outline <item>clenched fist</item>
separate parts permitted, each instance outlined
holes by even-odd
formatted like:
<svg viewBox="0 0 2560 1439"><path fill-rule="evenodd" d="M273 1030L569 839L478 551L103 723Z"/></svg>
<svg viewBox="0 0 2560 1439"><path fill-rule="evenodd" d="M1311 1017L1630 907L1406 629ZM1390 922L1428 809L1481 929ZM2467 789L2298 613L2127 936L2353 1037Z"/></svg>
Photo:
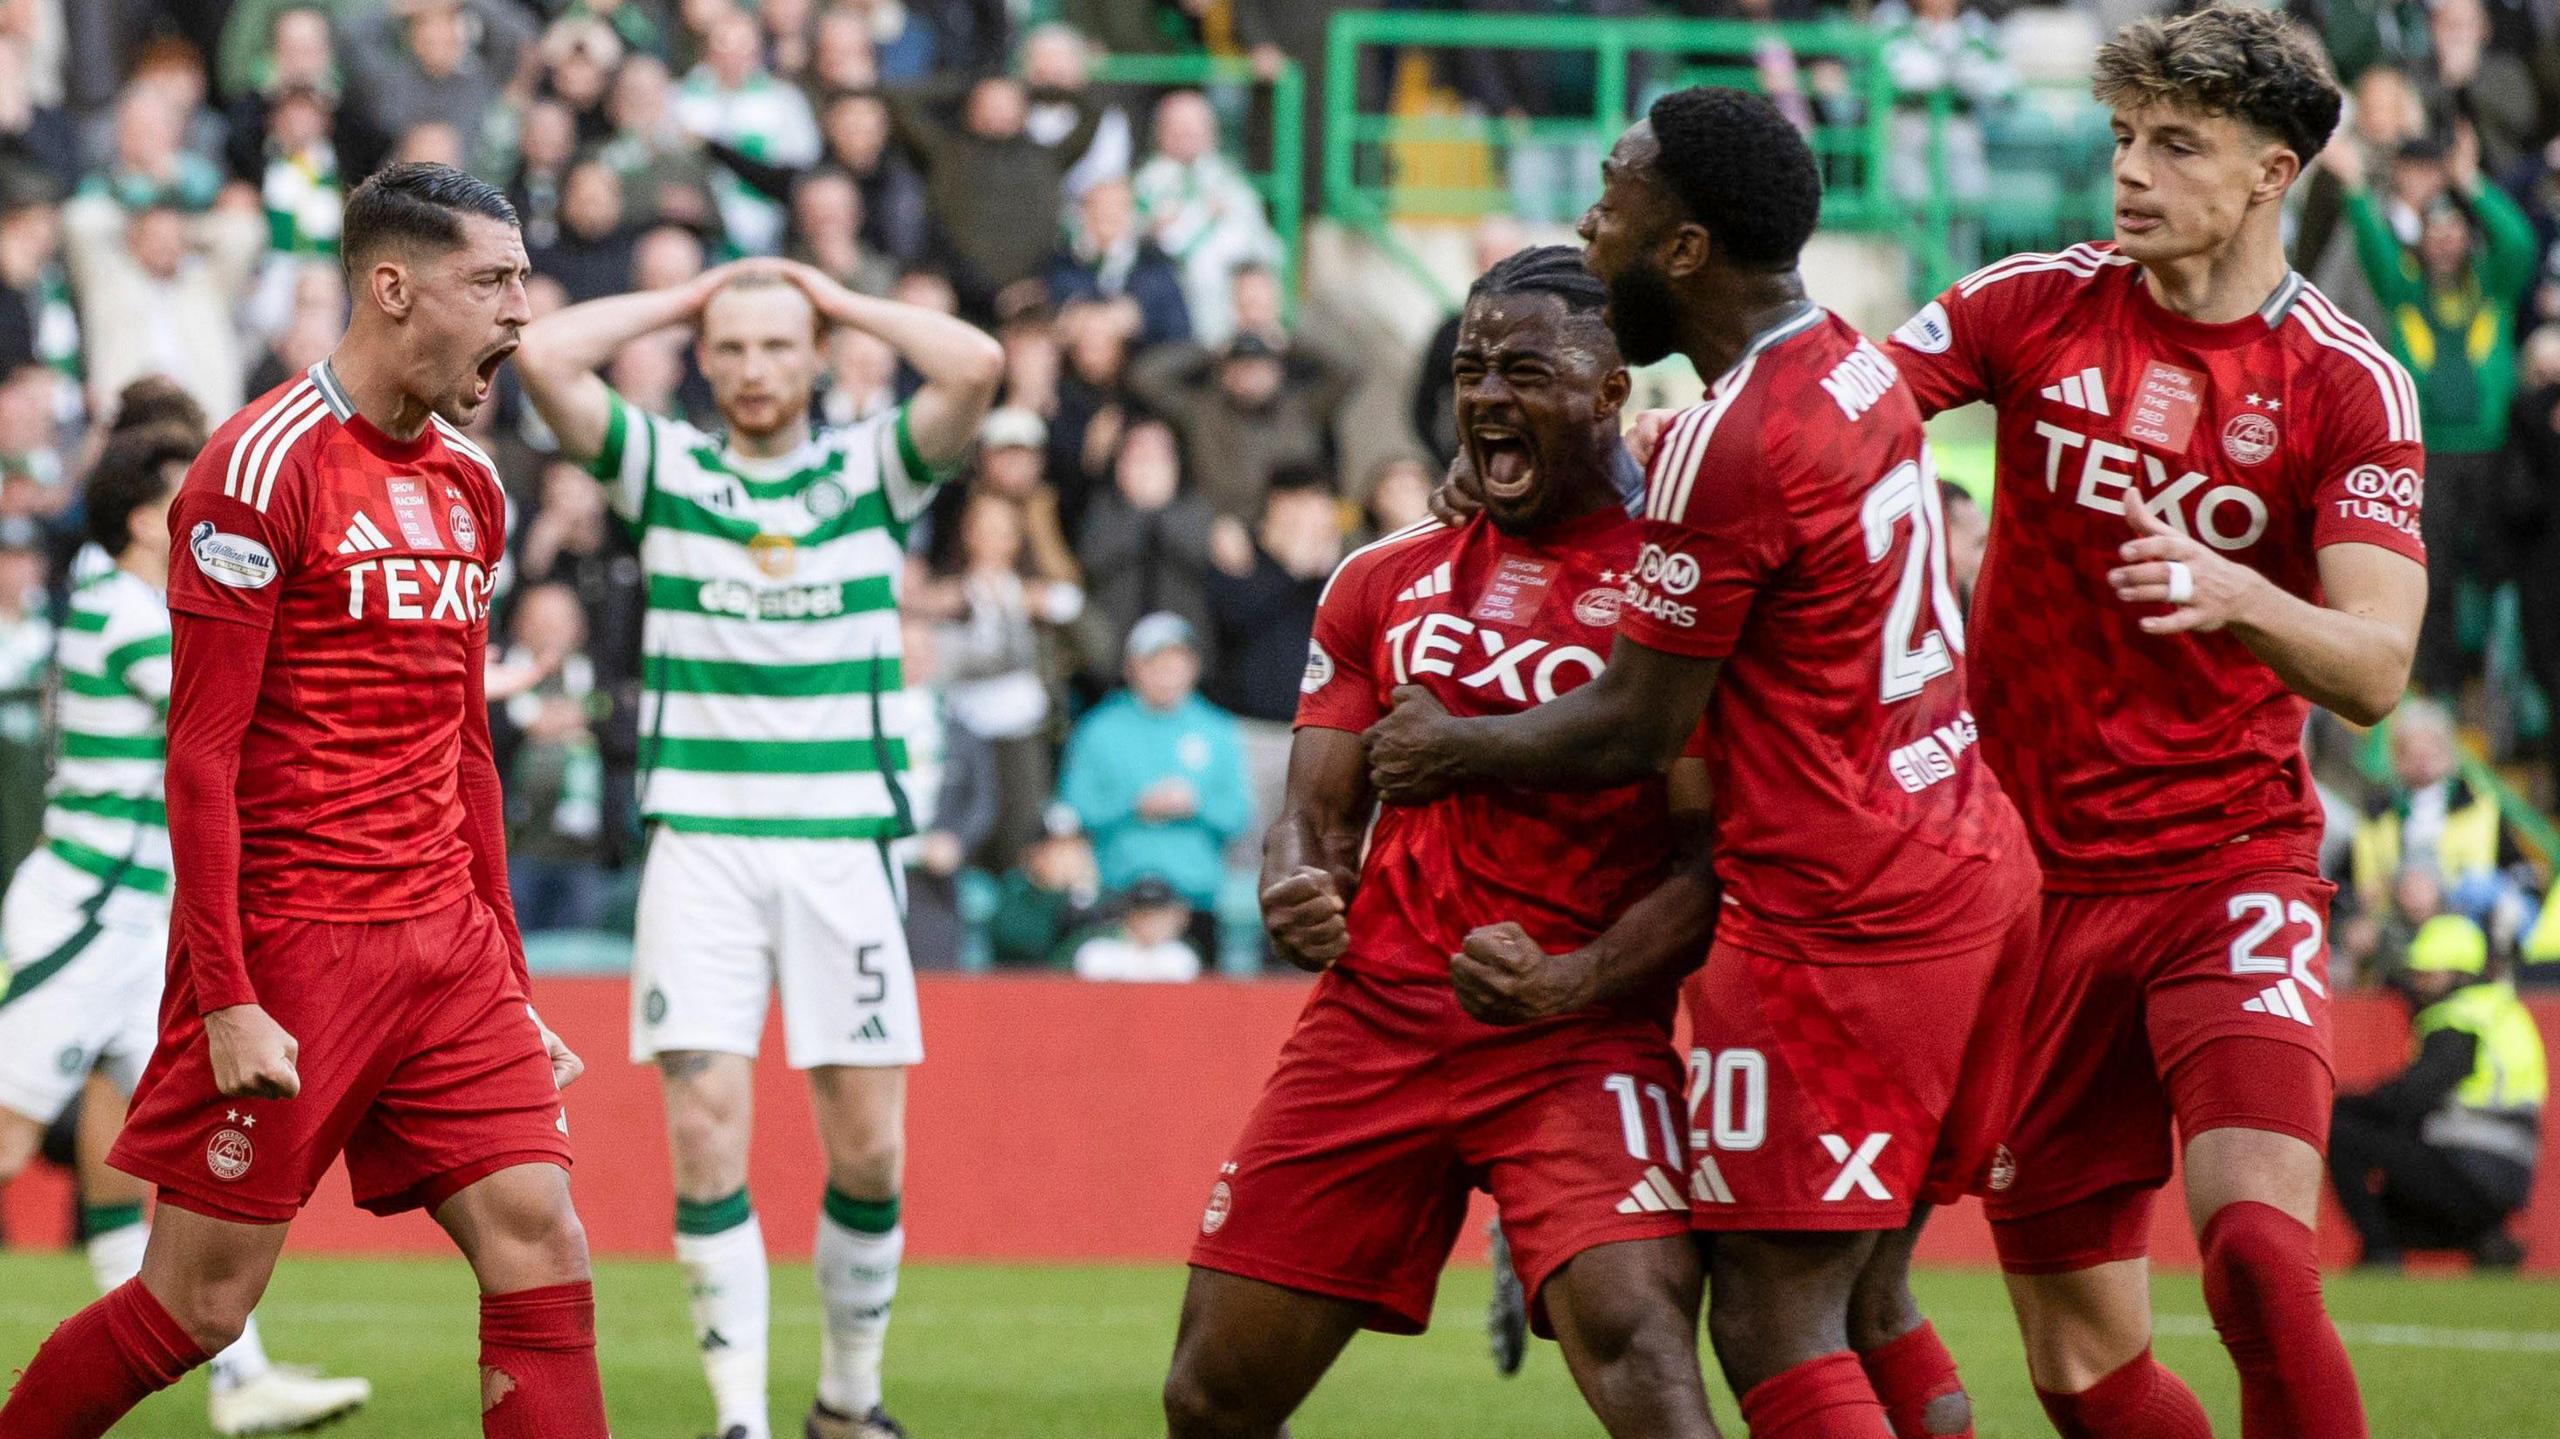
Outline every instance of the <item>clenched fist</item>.
<svg viewBox="0 0 2560 1439"><path fill-rule="evenodd" d="M203 1016L214 1081L219 1093L228 1098L292 1099L300 1089L297 1068L298 1042L258 1005L251 1003L212 1011Z"/></svg>
<svg viewBox="0 0 2560 1439"><path fill-rule="evenodd" d="M1450 962L1452 982L1462 1006L1472 1017L1492 1025L1517 1025L1571 1013L1588 1005L1593 977L1591 960L1578 950L1559 955L1546 954L1517 923L1508 921L1472 930Z"/></svg>
<svg viewBox="0 0 2560 1439"><path fill-rule="evenodd" d="M1346 952L1348 945L1346 906L1334 875L1312 866L1298 866L1262 890L1259 898L1265 929L1276 951L1295 966L1308 971L1323 971Z"/></svg>

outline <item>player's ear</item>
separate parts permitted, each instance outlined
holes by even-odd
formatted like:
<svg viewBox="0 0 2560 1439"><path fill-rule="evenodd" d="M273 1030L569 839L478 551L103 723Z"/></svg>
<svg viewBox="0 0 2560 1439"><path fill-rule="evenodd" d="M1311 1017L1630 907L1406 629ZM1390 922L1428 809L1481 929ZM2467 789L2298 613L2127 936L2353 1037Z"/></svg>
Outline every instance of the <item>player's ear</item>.
<svg viewBox="0 0 2560 1439"><path fill-rule="evenodd" d="M2269 146L2260 157L2258 181L2251 192L2252 204L2279 202L2302 171L2302 159L2288 146L2279 143Z"/></svg>
<svg viewBox="0 0 2560 1439"><path fill-rule="evenodd" d="M1714 248L1711 236L1704 226L1689 220L1676 226L1670 236L1663 257L1663 270L1673 277L1686 278L1704 269L1713 255Z"/></svg>
<svg viewBox="0 0 2560 1439"><path fill-rule="evenodd" d="M1613 432L1618 428L1618 417L1631 391L1631 379L1628 371L1621 365L1610 369L1600 380L1595 398L1595 418L1606 423Z"/></svg>
<svg viewBox="0 0 2560 1439"><path fill-rule="evenodd" d="M386 258L376 262L367 272L368 289L375 305L393 320L405 320L414 307L416 298L406 267L395 260Z"/></svg>

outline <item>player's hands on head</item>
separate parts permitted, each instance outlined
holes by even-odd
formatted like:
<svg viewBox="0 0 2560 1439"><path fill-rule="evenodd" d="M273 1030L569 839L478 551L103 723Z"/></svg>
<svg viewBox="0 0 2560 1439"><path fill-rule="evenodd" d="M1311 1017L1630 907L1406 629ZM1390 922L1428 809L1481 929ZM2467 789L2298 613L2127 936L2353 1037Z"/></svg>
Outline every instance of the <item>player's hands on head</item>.
<svg viewBox="0 0 2560 1439"><path fill-rule="evenodd" d="M582 1075L585 1067L583 1061L539 1017L528 1004L528 1012L535 1022L547 1057L550 1063L556 1088L564 1090Z"/></svg>
<svg viewBox="0 0 2560 1439"><path fill-rule="evenodd" d="M228 1098L292 1099L298 1095L300 1087L297 1068L298 1042L258 1004L250 1003L212 1011L203 1016L213 1077L219 1093Z"/></svg>
<svg viewBox="0 0 2560 1439"><path fill-rule="evenodd" d="M1474 929L1450 961L1452 983L1462 1008L1474 1018L1493 1025L1516 1025L1567 1014L1587 1006L1593 977L1591 962L1578 951L1560 955L1547 955L1517 923L1507 921Z"/></svg>
<svg viewBox="0 0 2560 1439"><path fill-rule="evenodd" d="M2143 632L2156 635L2218 631L2237 620L2245 619L2257 604L2268 582L2257 572L2172 529L2128 489L2123 508L2137 538L2119 547L2122 565L2109 571L2109 580L2119 601L2136 605L2169 605L2169 613L2145 615L2138 621Z"/></svg>
<svg viewBox="0 0 2560 1439"><path fill-rule="evenodd" d="M698 309L722 288L733 281L761 275L784 276L788 273L784 266L789 263L772 257L751 256L706 269L693 280L691 294L692 303Z"/></svg>
<svg viewBox="0 0 2560 1439"><path fill-rule="evenodd" d="M1367 731L1370 778L1378 797L1387 803L1416 804L1430 801L1456 787L1463 778L1455 744L1457 722L1425 687L1407 684L1392 691L1393 709Z"/></svg>
<svg viewBox="0 0 2560 1439"><path fill-rule="evenodd" d="M1295 966L1308 971L1321 971L1340 958L1348 948L1346 907L1334 875L1314 866L1299 866L1264 888L1259 897L1265 930L1276 951Z"/></svg>

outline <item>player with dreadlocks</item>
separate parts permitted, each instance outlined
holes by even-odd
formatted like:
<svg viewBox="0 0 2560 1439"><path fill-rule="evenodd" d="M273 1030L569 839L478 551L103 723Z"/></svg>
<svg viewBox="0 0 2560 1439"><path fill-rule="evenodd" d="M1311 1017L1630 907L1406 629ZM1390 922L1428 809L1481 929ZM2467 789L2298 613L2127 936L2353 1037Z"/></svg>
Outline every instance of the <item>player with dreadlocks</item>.
<svg viewBox="0 0 2560 1439"><path fill-rule="evenodd" d="M1570 246L1522 251L1492 268L1469 293L1454 363L1458 428L1482 490L1483 511L1456 528L1429 519L1347 557L1319 603L1282 812L1266 838L1261 906L1273 947L1321 978L1244 1133L1210 1188L1164 1403L1175 1439L1275 1435L1358 1329L1421 1333L1473 1187L1494 1195L1539 1329L1558 1339L1578 1385L1611 1435L1713 1436L1695 1349L1702 1280L1683 1191L1680 1067L1669 1040L1679 978L1702 956L1715 916L1698 764L1579 795L1488 789L1377 811L1362 736L1400 684L1423 684L1456 714L1507 714L1543 703L1599 674L1640 538L1612 478L1628 378L1601 315L1604 294Z"/></svg>

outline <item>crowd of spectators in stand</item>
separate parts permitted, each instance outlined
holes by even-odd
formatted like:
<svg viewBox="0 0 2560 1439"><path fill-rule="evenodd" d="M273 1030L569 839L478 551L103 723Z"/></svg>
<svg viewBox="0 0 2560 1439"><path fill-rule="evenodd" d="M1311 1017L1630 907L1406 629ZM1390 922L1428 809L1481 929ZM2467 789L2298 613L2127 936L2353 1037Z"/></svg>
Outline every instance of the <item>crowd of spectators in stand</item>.
<svg viewBox="0 0 2560 1439"><path fill-rule="evenodd" d="M33 825L52 606L76 577L77 498L86 455L131 383L165 377L214 420L328 353L348 303L333 251L343 193L389 159L443 159L502 182L524 219L537 309L684 280L732 255L787 253L860 290L966 314L1003 340L1008 378L975 460L918 528L905 593L907 676L932 696L912 787L921 833L907 844L919 962L1054 966L1107 977L1182 977L1250 947L1237 884L1279 790L1307 631L1326 576L1361 538L1417 520L1453 449L1445 328L1413 366L1316 342L1298 328L1284 224L1250 174L1269 160L1268 89L1097 84L1101 56L1205 49L1319 76L1329 0L0 0L0 866L22 853ZM2322 732L2346 957L2371 968L2436 913L2462 914L2523 959L2560 961L2560 928L2515 790L2546 809L2560 668L2560 19L2529 0L2297 0L2351 89L2350 120L2299 191L2295 262L2396 351L2417 378L2431 450L2426 514L2436 581L2418 679L2435 699L2373 742ZM627 921L633 851L640 570L589 476L563 462L510 380L477 434L511 486L513 552L492 649L520 906L529 928L608 929ZM1917 204L1936 167L1957 207L1998 203L1985 136L2142 0L2039 9L1892 0L1857 12L1885 42L1896 194ZM1589 62L1492 51L1442 61L1441 82L1486 116L1588 113ZM1833 58L1798 58L1773 28L1752 57L1755 75L1806 128L1855 124L1868 97ZM634 404L717 424L682 333L626 347L608 377ZM837 335L818 418L841 423L892 407L915 380L878 341ZM1806 0L1473 0L1479 12L1695 15L1780 22L1847 13ZM1410 393L1411 434L1346 461L1345 408L1370 387ZM1588 186L1523 148L1510 181ZM1502 221L1480 232L1480 265L1528 240Z"/></svg>

